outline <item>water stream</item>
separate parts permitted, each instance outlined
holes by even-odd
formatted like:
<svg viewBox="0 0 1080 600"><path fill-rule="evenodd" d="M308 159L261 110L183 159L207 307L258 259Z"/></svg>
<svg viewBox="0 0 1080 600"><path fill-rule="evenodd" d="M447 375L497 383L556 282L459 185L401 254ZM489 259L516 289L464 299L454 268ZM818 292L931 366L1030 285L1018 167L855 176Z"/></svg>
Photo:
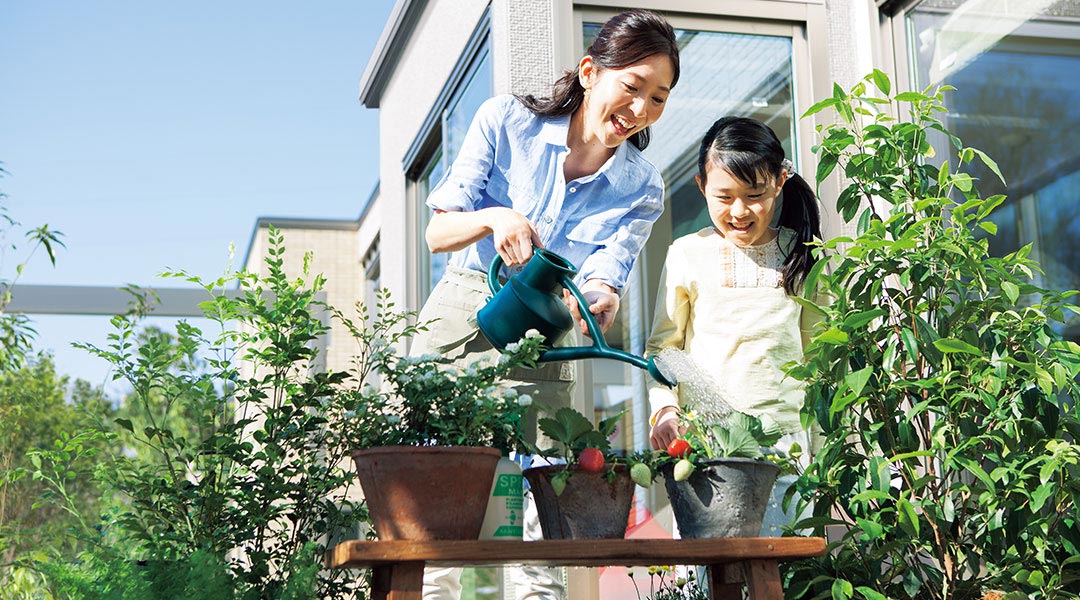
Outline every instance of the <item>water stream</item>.
<svg viewBox="0 0 1080 600"><path fill-rule="evenodd" d="M703 423L719 423L734 410L728 399L732 394L684 351L673 348L664 348L655 357L655 363L662 372L677 381L682 411L693 411Z"/></svg>

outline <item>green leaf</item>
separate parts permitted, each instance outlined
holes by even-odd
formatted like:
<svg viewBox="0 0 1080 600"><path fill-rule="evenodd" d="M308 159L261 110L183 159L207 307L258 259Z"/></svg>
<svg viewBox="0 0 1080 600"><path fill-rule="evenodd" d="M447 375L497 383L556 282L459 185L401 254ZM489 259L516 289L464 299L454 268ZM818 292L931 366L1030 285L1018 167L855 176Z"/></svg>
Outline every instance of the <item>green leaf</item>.
<svg viewBox="0 0 1080 600"><path fill-rule="evenodd" d="M838 102L837 98L831 97L818 102L813 105L803 113L802 118L810 116L817 113L826 108L836 105Z"/></svg>
<svg viewBox="0 0 1080 600"><path fill-rule="evenodd" d="M983 221L978 223L979 227L988 233L992 235L997 235L998 227L996 223L989 221Z"/></svg>
<svg viewBox="0 0 1080 600"><path fill-rule="evenodd" d="M901 330L901 338L907 352L908 357L910 361L916 361L918 357L918 347L914 333L911 329L906 327Z"/></svg>
<svg viewBox="0 0 1080 600"><path fill-rule="evenodd" d="M907 532L913 536L919 536L919 519L912 504L904 498L900 498L897 502L897 511L899 523Z"/></svg>
<svg viewBox="0 0 1080 600"><path fill-rule="evenodd" d="M849 373L845 378L845 382L857 396L861 396L864 389L873 371L873 367L869 366L854 372Z"/></svg>
<svg viewBox="0 0 1080 600"><path fill-rule="evenodd" d="M888 315L888 311L878 308L852 314L845 318L843 324L846 329L856 330L862 327L874 319Z"/></svg>
<svg viewBox="0 0 1080 600"><path fill-rule="evenodd" d="M924 94L917 92L903 92L896 95L894 99L899 102L906 102L913 103L930 100L930 98Z"/></svg>
<svg viewBox="0 0 1080 600"><path fill-rule="evenodd" d="M1031 502L1030 507L1032 511L1037 512L1042 509L1047 499L1054 495L1054 486L1043 484L1037 487L1031 494Z"/></svg>
<svg viewBox="0 0 1080 600"><path fill-rule="evenodd" d="M128 430L130 432L134 432L133 425L131 421L127 419L117 418L113 420L115 423L124 429Z"/></svg>
<svg viewBox="0 0 1080 600"><path fill-rule="evenodd" d="M889 77L881 70L874 68L870 75L871 79L876 87L885 95L888 96L891 91L891 83Z"/></svg>
<svg viewBox="0 0 1080 600"><path fill-rule="evenodd" d="M848 334L837 328L833 327L818 335L814 339L828 344L839 345L847 344L849 339Z"/></svg>
<svg viewBox="0 0 1080 600"><path fill-rule="evenodd" d="M974 153L978 155L983 162L999 179L1003 185L1007 185L1005 180L996 162L983 152L977 149L971 148Z"/></svg>
<svg viewBox="0 0 1080 600"><path fill-rule="evenodd" d="M841 579L834 579L831 591L831 596L833 600L848 600L851 598L853 591L853 586L849 581Z"/></svg>
<svg viewBox="0 0 1080 600"><path fill-rule="evenodd" d="M867 600L887 600L886 596L876 591L871 588L864 586L859 586L854 589L857 591Z"/></svg>
<svg viewBox="0 0 1080 600"><path fill-rule="evenodd" d="M942 338L934 341L934 346L943 353L965 353L979 356L983 355L980 349L959 339L951 338Z"/></svg>
<svg viewBox="0 0 1080 600"><path fill-rule="evenodd" d="M1015 283L1008 281L1002 281L1000 285L1002 292L1010 302L1010 303L1015 305L1018 300L1020 292L1019 288Z"/></svg>

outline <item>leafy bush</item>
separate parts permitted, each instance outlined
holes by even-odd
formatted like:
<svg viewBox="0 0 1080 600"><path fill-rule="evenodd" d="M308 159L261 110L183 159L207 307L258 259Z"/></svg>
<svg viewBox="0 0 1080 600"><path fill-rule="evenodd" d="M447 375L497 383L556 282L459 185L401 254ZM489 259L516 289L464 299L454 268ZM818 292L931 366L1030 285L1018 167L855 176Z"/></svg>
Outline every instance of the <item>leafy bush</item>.
<svg viewBox="0 0 1080 600"><path fill-rule="evenodd" d="M877 70L846 92L836 85L833 96L813 105L807 115L831 108L839 120L819 127L819 183L839 168L847 184L837 199L837 211L856 224L857 236L836 238L821 245L829 259L819 262L806 282L834 299L829 306L803 305L823 315L823 322L808 350L808 364L791 368L791 374L807 383L804 423L819 425L825 444L797 485L803 504L812 503L814 516L794 526L823 532L831 524L841 531L824 558L795 565L790 572L789 597L850 598L976 598L991 590L1029 594L1033 597L1072 597L1080 591L1080 526L1077 511L1080 420L1077 411L1080 346L1059 336L1063 324L1077 312L1075 291L1060 293L1037 286L1030 244L1002 258L989 254L987 237L998 230L990 216L1006 199L1002 196L980 197L974 179L962 169L978 159L997 174L993 160L949 134L937 117L944 113L942 89L891 95L891 83ZM930 132L938 132L952 143L955 163L931 164ZM908 112L908 121L896 121L888 112Z"/></svg>

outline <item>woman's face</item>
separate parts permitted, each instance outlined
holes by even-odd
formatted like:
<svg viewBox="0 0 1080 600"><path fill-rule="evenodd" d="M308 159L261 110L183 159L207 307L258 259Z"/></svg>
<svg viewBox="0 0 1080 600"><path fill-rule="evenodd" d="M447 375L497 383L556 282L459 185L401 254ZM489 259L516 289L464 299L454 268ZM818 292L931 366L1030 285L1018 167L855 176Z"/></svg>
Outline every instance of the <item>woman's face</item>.
<svg viewBox="0 0 1080 600"><path fill-rule="evenodd" d="M579 77L587 95L581 107L584 137L586 141L596 141L608 148L614 148L637 132L654 123L662 114L669 94L674 73L670 58L662 54L656 54L625 68L613 69L598 69L589 56L584 57L579 66Z"/></svg>
<svg viewBox="0 0 1080 600"><path fill-rule="evenodd" d="M778 179L770 181L759 181L752 184L737 179L724 167L710 162L706 168L706 178L704 182L697 176L697 182L706 199L711 220L719 233L726 239L737 246L744 247L761 244L772 240L776 233L768 227L772 220L777 198L787 177L786 171L782 170Z"/></svg>

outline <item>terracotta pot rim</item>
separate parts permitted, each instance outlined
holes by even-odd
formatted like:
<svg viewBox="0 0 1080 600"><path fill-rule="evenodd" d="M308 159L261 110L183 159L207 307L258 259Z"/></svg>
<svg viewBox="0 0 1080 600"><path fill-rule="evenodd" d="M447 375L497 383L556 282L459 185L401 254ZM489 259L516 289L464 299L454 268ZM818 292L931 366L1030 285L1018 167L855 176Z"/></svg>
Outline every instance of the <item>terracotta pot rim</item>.
<svg viewBox="0 0 1080 600"><path fill-rule="evenodd" d="M544 474L554 471L558 471L567 468L564 464L556 464L554 465L547 465L536 467L531 467L523 471L523 475L530 472ZM629 468L626 464L618 463L613 466L617 473L628 473ZM575 473L582 472L580 465L575 464L569 467L569 470ZM605 468L596 474L602 474L606 473L611 469ZM611 463L605 463L606 466Z"/></svg>
<svg viewBox="0 0 1080 600"><path fill-rule="evenodd" d="M426 454L450 453L465 454L481 454L502 456L502 452L496 448L471 446L426 446L398 445L396 446L383 446L359 449L352 452L353 457L394 453L395 454L405 453Z"/></svg>

